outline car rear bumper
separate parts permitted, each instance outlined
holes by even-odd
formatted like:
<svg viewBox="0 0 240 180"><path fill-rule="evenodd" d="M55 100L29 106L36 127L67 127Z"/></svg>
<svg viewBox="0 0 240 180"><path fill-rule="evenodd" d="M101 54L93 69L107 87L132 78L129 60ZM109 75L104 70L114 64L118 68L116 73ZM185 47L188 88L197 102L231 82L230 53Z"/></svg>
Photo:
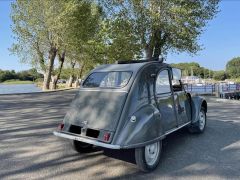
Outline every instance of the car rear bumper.
<svg viewBox="0 0 240 180"><path fill-rule="evenodd" d="M86 138L79 136L75 135L66 133L65 132L55 131L52 133L56 136L65 138L73 140L75 140L83 142L94 145L106 148L113 149L120 149L120 147L121 146L117 145L108 144L101 142L91 139Z"/></svg>

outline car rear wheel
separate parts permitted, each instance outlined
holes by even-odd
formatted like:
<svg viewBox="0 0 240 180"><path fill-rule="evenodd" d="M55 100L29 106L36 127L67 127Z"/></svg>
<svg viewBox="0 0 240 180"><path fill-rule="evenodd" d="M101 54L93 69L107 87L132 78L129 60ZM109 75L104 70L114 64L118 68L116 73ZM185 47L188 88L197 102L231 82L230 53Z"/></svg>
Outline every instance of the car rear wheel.
<svg viewBox="0 0 240 180"><path fill-rule="evenodd" d="M159 141L152 144L148 145L144 147L138 148L135 149L135 158L137 166L142 170L142 171L147 172L154 170L158 165L160 160L160 157L162 149L162 143L163 142Z"/></svg>
<svg viewBox="0 0 240 180"><path fill-rule="evenodd" d="M206 110L202 107L199 113L198 120L198 121L189 127L189 131L192 133L203 133L205 129L206 125Z"/></svg>
<svg viewBox="0 0 240 180"><path fill-rule="evenodd" d="M89 152L93 149L93 145L86 143L74 140L72 142L72 146L74 150L80 153L84 153Z"/></svg>

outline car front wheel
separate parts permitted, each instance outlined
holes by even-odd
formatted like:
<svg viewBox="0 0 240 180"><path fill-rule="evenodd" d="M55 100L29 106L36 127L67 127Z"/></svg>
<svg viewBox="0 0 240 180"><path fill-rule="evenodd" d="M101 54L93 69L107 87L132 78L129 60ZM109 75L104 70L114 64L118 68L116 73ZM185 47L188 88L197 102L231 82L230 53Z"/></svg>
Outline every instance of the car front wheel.
<svg viewBox="0 0 240 180"><path fill-rule="evenodd" d="M147 172L154 170L158 165L160 160L160 157L162 149L162 143L163 142L159 141L152 144L144 146L146 147L136 148L135 151L135 158L137 166L142 170L142 171Z"/></svg>
<svg viewBox="0 0 240 180"><path fill-rule="evenodd" d="M206 110L202 107L199 113L198 120L198 121L189 127L189 131L192 133L203 133L205 129L206 125Z"/></svg>

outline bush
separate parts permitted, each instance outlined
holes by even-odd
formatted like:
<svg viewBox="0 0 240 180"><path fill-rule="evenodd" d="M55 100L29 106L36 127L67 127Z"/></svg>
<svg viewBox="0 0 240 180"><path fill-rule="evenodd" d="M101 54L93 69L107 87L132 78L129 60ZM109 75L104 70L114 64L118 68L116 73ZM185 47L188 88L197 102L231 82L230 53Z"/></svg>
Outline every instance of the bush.
<svg viewBox="0 0 240 180"><path fill-rule="evenodd" d="M26 81L34 81L39 78L42 78L43 76L42 74L38 73L36 69L32 68L34 69L27 70L25 71L21 71L17 73L16 74L14 70L11 71L7 70L3 71L5 70L0 70L0 83L5 81L13 79L17 80Z"/></svg>

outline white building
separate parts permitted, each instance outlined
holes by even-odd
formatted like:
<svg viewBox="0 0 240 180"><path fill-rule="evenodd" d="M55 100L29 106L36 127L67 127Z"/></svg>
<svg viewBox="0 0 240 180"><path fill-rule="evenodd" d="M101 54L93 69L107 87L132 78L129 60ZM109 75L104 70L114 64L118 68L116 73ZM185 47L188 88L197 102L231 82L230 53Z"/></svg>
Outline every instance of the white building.
<svg viewBox="0 0 240 180"><path fill-rule="evenodd" d="M203 79L196 76L182 76L181 81L185 84L200 84L204 83Z"/></svg>

